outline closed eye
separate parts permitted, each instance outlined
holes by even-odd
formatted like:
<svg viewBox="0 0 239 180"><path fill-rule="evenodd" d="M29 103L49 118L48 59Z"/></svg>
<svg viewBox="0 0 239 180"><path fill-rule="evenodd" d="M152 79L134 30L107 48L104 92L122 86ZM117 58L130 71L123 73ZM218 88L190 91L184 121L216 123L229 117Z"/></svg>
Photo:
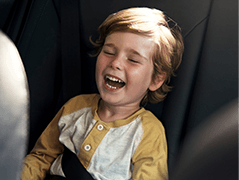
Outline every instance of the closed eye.
<svg viewBox="0 0 239 180"><path fill-rule="evenodd" d="M139 61L132 59L128 59L129 61L135 63L139 63Z"/></svg>
<svg viewBox="0 0 239 180"><path fill-rule="evenodd" d="M110 55L115 55L115 54L107 51L103 51L105 54Z"/></svg>

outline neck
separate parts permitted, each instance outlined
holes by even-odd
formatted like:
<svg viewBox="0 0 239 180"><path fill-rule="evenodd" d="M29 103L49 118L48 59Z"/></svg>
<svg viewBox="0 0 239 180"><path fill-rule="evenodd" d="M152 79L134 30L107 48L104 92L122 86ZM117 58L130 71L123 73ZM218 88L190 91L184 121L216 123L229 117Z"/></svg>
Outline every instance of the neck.
<svg viewBox="0 0 239 180"><path fill-rule="evenodd" d="M98 113L99 116L102 121L107 122L113 122L117 120L121 120L125 119L129 117L133 114L140 109L139 105L129 106L118 106L110 105L106 103L105 103L102 99L99 104Z"/></svg>

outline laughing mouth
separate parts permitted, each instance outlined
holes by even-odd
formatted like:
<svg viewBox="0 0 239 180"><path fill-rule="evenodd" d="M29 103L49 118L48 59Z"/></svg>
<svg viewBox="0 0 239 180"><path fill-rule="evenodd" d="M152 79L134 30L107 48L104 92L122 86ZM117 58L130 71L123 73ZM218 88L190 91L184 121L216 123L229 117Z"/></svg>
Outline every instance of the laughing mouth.
<svg viewBox="0 0 239 180"><path fill-rule="evenodd" d="M126 83L120 79L107 75L106 75L104 79L105 79L105 82L108 87L112 89L116 89L114 90L124 87Z"/></svg>

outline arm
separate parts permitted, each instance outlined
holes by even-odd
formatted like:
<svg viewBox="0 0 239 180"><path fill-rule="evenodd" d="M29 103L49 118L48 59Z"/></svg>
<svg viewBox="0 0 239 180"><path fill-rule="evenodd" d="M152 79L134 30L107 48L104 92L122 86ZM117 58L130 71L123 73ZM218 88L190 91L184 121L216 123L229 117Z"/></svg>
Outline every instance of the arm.
<svg viewBox="0 0 239 180"><path fill-rule="evenodd" d="M44 179L46 175L49 171L51 165L56 157L64 151L64 146L60 143L58 139L60 134L60 132L58 128L58 122L62 114L64 107L57 113L57 114L51 122L44 131L40 137L37 141L33 149L29 155L27 155L24 161L22 171L21 179L24 180L39 180Z"/></svg>
<svg viewBox="0 0 239 180"><path fill-rule="evenodd" d="M134 163L133 176L133 180L144 180L148 179L153 180L167 180L168 178L167 157L167 144L164 129L163 127L160 123L159 126L152 125L148 126L144 129L144 134L142 139L132 159L133 165Z"/></svg>

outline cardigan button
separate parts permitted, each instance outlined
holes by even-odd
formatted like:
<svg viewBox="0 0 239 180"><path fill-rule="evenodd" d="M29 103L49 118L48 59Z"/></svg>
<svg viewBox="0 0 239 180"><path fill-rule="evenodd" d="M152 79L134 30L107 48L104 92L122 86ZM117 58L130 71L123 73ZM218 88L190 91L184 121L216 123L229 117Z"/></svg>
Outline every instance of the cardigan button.
<svg viewBox="0 0 239 180"><path fill-rule="evenodd" d="M104 127L102 124L99 124L97 127L98 130L101 131L105 128Z"/></svg>
<svg viewBox="0 0 239 180"><path fill-rule="evenodd" d="M91 146L89 145L85 145L84 148L86 151L90 151L91 150Z"/></svg>

